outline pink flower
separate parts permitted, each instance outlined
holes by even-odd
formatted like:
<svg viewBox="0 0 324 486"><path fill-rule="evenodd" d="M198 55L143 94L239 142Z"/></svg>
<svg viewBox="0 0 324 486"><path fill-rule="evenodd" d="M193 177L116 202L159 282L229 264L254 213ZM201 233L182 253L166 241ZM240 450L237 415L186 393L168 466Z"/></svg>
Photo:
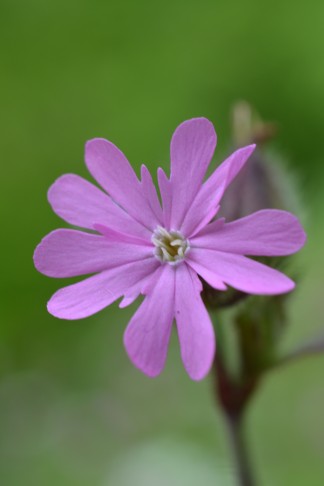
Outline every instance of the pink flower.
<svg viewBox="0 0 324 486"><path fill-rule="evenodd" d="M287 276L246 256L279 256L291 254L299 250L305 242L305 234L297 218L288 212L276 210L262 210L227 225L223 219L215 219L224 191L244 165L256 146L251 145L238 150L222 163L204 183L203 179L216 147L216 135L212 123L203 117L186 121L176 129L171 142L171 175L169 179L162 169L158 169L158 181L162 203L162 207L148 170L143 164L140 182L122 152L112 143L103 139L93 139L86 143L85 160L89 171L105 192L78 176L71 174L63 175L50 188L48 198L53 210L63 219L73 225L95 231L90 233L71 229L58 229L46 236L36 249L34 259L36 268L47 276L59 278L93 274L80 282L61 289L53 295L48 304L48 311L54 316L64 319L81 319L96 313L121 297L120 308L129 305L141 294L146 297L130 321L124 335L125 348L134 365L149 376L153 377L159 374L164 367L173 320L175 319L180 343L181 355L185 369L192 379L200 380L208 373L214 357L215 347L214 329L200 295L202 288L200 277L217 290L224 291L227 285L250 294L279 294L291 291L295 285Z"/></svg>

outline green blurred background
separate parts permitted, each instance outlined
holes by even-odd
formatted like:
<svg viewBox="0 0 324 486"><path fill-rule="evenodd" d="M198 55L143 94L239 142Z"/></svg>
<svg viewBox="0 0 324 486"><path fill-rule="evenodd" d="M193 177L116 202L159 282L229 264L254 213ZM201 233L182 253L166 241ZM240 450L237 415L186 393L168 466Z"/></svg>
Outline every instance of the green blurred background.
<svg viewBox="0 0 324 486"><path fill-rule="evenodd" d="M33 268L32 255L35 246L48 231L64 225L46 203L46 190L61 173L74 172L88 177L82 160L85 140L99 135L117 143L137 169L143 161L154 171L159 164L168 169L171 131L182 121L193 116L206 116L214 122L219 139L215 161L219 163L230 147L230 111L235 100L246 99L268 120L277 121L280 129L275 148L287 157L291 171L297 174L307 211L308 244L301 256L304 276L290 304L291 326L285 336L286 348L323 330L323 245L324 61L324 4L323 0L258 2L190 0L138 1L70 0L0 0L1 75L0 88L2 253L1 270L0 485L5 486L156 486L235 485L223 422L215 407L210 378L200 383L190 382L182 368L175 335L172 340L167 367L159 379L149 380L130 365L122 346L122 333L134 307L121 311L116 304L91 318L76 322L59 321L46 313L46 300L64 283L38 274ZM324 482L324 358L320 357L295 364L270 375L252 405L248 418L250 446L261 486L322 486Z"/></svg>

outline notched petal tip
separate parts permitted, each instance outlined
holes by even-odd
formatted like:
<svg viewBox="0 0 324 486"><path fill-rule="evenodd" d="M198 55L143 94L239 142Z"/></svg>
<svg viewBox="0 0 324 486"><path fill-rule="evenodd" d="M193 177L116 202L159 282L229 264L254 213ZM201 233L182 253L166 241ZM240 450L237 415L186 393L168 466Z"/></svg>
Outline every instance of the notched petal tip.
<svg viewBox="0 0 324 486"><path fill-rule="evenodd" d="M145 164L141 164L141 181L143 184L143 179L151 177L150 171L149 170Z"/></svg>
<svg viewBox="0 0 324 486"><path fill-rule="evenodd" d="M60 230L57 229L52 231L42 238L40 242L36 247L33 254L33 260L36 270L45 275L49 277L55 277L52 272L48 270L47 265L47 254L46 250L47 242L54 236L59 232L64 230L60 229Z"/></svg>
<svg viewBox="0 0 324 486"><path fill-rule="evenodd" d="M205 354L201 349L201 359L190 361L184 362L184 366L187 373L191 380L196 381L200 381L204 379L209 373L212 367L214 361L216 350L216 339L214 331L212 327L212 331L208 337L208 347L205 348Z"/></svg>
<svg viewBox="0 0 324 486"><path fill-rule="evenodd" d="M208 165L213 155L217 142L217 135L213 124L209 119L202 117L187 120L178 125L173 134L171 141L171 166L178 160L175 160L183 155L193 157L197 152L202 159L200 164L208 166Z"/></svg>
<svg viewBox="0 0 324 486"><path fill-rule="evenodd" d="M216 132L213 124L208 118L204 117L193 117L182 122L178 125L175 131L179 129L180 128L186 127L190 125L194 125L198 127L200 127L199 126L208 128L212 130L212 132Z"/></svg>
<svg viewBox="0 0 324 486"><path fill-rule="evenodd" d="M192 124L205 124L211 126L214 130L214 126L213 123L207 118L202 116L200 117L193 117L186 120L185 120L178 125L178 127L185 125Z"/></svg>
<svg viewBox="0 0 324 486"><path fill-rule="evenodd" d="M128 357L132 364L140 371L150 378L155 378L161 374L165 366L165 360L163 360L163 363L156 362L152 359L148 359L145 353L141 353L134 344L134 337L128 326L124 332L123 341L124 347Z"/></svg>
<svg viewBox="0 0 324 486"><path fill-rule="evenodd" d="M63 293L64 289L59 289L58 291L53 294L53 295L47 303L47 311L54 317L58 318L62 320L79 320L88 317L87 315L81 316L77 315L75 316L67 310L58 305L57 304L57 300Z"/></svg>
<svg viewBox="0 0 324 486"><path fill-rule="evenodd" d="M54 293L47 303L47 311L53 316L57 318L68 320L68 318L62 314L58 308L57 307L56 302L57 296L58 298L61 292L61 289L60 289Z"/></svg>
<svg viewBox="0 0 324 486"><path fill-rule="evenodd" d="M33 262L36 269L38 271L41 273L43 273L42 268L40 257L40 255L42 251L42 241L44 240L41 240L41 241L36 247L33 254Z"/></svg>
<svg viewBox="0 0 324 486"><path fill-rule="evenodd" d="M287 237L287 241L291 244L290 252L286 255L292 254L297 252L304 247L307 241L307 235L298 217L291 213L287 211L281 210L267 210L270 212L277 212L277 214L282 214L285 219L286 217Z"/></svg>
<svg viewBox="0 0 324 486"><path fill-rule="evenodd" d="M274 287L269 287L268 289L264 288L259 290L257 289L252 289L245 293L253 295L266 296L273 296L287 294L291 292L295 289L296 285L294 281L289 277L281 272L277 270L275 270L277 274L280 274L280 280L281 278L280 284L278 284ZM233 288L244 292L238 285L233 286ZM268 267L269 269L274 270L272 267Z"/></svg>
<svg viewBox="0 0 324 486"><path fill-rule="evenodd" d="M86 141L85 145L85 161L91 174L91 167L93 163L93 157L103 157L106 163L111 157L120 157L127 160L125 156L121 150L112 142L104 138L98 137Z"/></svg>
<svg viewBox="0 0 324 486"><path fill-rule="evenodd" d="M103 189L109 194L116 191L116 182L118 191L121 189L120 184L121 174L127 180L130 175L132 183L138 180L136 175L123 152L112 142L103 138L94 138L87 141L85 145L85 163L90 173ZM116 179L112 185L112 179ZM115 196L111 194L113 198Z"/></svg>
<svg viewBox="0 0 324 486"><path fill-rule="evenodd" d="M307 241L307 236L306 232L303 227L301 223L297 217L295 217L296 221L295 220L296 229L298 233L296 244L296 251L298 251L304 247L306 245Z"/></svg>
<svg viewBox="0 0 324 486"><path fill-rule="evenodd" d="M57 191L61 189L62 183L64 184L65 181L71 178L76 178L80 177L75 174L71 173L67 173L60 176L52 183L47 192L47 199L49 203L54 211L55 213L55 208L53 207L56 201L56 199Z"/></svg>
<svg viewBox="0 0 324 486"><path fill-rule="evenodd" d="M91 139L90 139L85 142L85 150L95 147L93 146L98 143L100 144L102 143L104 144L106 143L114 145L113 143L102 137L96 137Z"/></svg>
<svg viewBox="0 0 324 486"><path fill-rule="evenodd" d="M260 214L260 216L265 215L265 220L264 224L267 224L266 216L267 217L272 219L268 223L269 227L272 222L277 220L277 227L273 226L272 232L277 238L278 242L281 240L286 243L287 249L278 255L284 256L293 254L299 251L306 243L307 239L307 235L298 217L288 211L282 210L271 209L267 210L262 210L249 216L252 218L256 215Z"/></svg>
<svg viewBox="0 0 324 486"><path fill-rule="evenodd" d="M251 153L256 149L257 145L254 143L255 144L251 144L244 147L242 148L249 149L251 150Z"/></svg>
<svg viewBox="0 0 324 486"><path fill-rule="evenodd" d="M286 290L281 293L285 294L283 293L289 293L293 291L296 287L296 283L288 277L287 277L289 280L290 281L288 285L288 282L287 285Z"/></svg>
<svg viewBox="0 0 324 486"><path fill-rule="evenodd" d="M122 309L127 307L133 303L138 297L139 296L139 292L134 293L136 294L125 294L121 301L119 303L119 308Z"/></svg>
<svg viewBox="0 0 324 486"><path fill-rule="evenodd" d="M281 272L271 267L267 267L268 269L276 272L278 281L277 279L276 285L272 287L269 284L269 288L264 288L259 290L257 289L252 289L247 292L252 295L263 295L267 296L276 295L280 295L292 292L296 286L295 282L289 277ZM237 286L236 285L232 287L244 292L244 290Z"/></svg>
<svg viewBox="0 0 324 486"><path fill-rule="evenodd" d="M186 371L190 379L197 382L201 381L207 377L209 373L212 366L212 362L205 371L197 373L196 371L191 371L187 369Z"/></svg>

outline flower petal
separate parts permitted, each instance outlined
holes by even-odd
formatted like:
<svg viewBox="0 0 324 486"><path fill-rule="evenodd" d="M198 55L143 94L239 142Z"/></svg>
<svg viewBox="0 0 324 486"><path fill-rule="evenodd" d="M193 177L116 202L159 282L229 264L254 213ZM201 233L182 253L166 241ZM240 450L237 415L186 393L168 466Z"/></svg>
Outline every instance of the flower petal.
<svg viewBox="0 0 324 486"><path fill-rule="evenodd" d="M227 290L227 287L219 276L215 274L215 272L197 262L196 260L192 259L189 257L187 260L188 265L199 275L201 275L206 282L214 288L220 291L224 291Z"/></svg>
<svg viewBox="0 0 324 486"><path fill-rule="evenodd" d="M213 156L216 145L217 137L212 123L205 118L195 118L184 122L176 129L173 135L171 143L171 180L173 192L171 226L174 228L179 228L188 209L199 189L209 164Z"/></svg>
<svg viewBox="0 0 324 486"><path fill-rule="evenodd" d="M201 284L195 272L184 263L176 268L175 314L179 338L182 360L189 375L193 380L200 380L204 378L209 371L212 365L215 352L215 333L208 313L201 299L200 294Z"/></svg>
<svg viewBox="0 0 324 486"><path fill-rule="evenodd" d="M182 233L188 237L197 233L202 227L200 223L203 219L206 225L215 215L221 199L226 189L242 168L255 148L255 145L250 145L236 151L221 164L203 185L197 194L190 208L187 212L181 228ZM205 217L209 215L210 219L206 221Z"/></svg>
<svg viewBox="0 0 324 486"><path fill-rule="evenodd" d="M123 207L134 219L150 229L154 229L159 223L146 198L143 192L141 184L131 166L123 153L112 143L104 139L97 138L86 142L85 159L89 171L95 179L121 207Z"/></svg>
<svg viewBox="0 0 324 486"><path fill-rule="evenodd" d="M151 208L159 224L163 224L163 215L161 206L160 202L158 198L157 192L153 182L152 177L149 171L145 165L142 165L141 170L141 180L142 188L149 205Z"/></svg>
<svg viewBox="0 0 324 486"><path fill-rule="evenodd" d="M174 267L167 265L161 267L159 279L152 291L145 299L131 320L124 334L124 344L129 357L134 365L147 375L151 377L157 376L164 368L171 331L174 314L174 296L175 276Z"/></svg>
<svg viewBox="0 0 324 486"><path fill-rule="evenodd" d="M132 303L140 294L144 295L148 295L152 290L155 286L160 276L161 269L161 265L158 265L154 272L148 275L140 281L135 283L131 288L129 288L122 301L120 302L119 307L122 308L126 307Z"/></svg>
<svg viewBox="0 0 324 486"><path fill-rule="evenodd" d="M126 293L135 283L139 283L148 275L156 269L159 264L154 257L143 260L130 263L104 271L77 283L61 289L53 295L48 304L48 311L53 315L58 318L71 320L84 318L94 314L106 307Z"/></svg>
<svg viewBox="0 0 324 486"><path fill-rule="evenodd" d="M46 275L52 277L61 278L70 277L94 273L138 260L144 259L152 256L152 248L146 246L129 244L122 242L116 243L115 241L111 242L105 237L70 229L59 229L52 232L45 237L37 247L34 254L34 260L36 269Z"/></svg>
<svg viewBox="0 0 324 486"><path fill-rule="evenodd" d="M150 240L142 238L121 232L113 229L104 225L95 223L93 226L94 229L107 238L109 242L117 244L123 243L135 245L150 246L152 249L152 243Z"/></svg>
<svg viewBox="0 0 324 486"><path fill-rule="evenodd" d="M306 240L306 235L301 225L296 217L290 213L285 211L269 209L256 212L248 216L224 225L219 229L215 222L207 226L191 240L191 245L203 248L207 248L227 252L245 255L264 256L279 256L288 255L297 252L304 244Z"/></svg>
<svg viewBox="0 0 324 486"><path fill-rule="evenodd" d="M144 226L136 221L120 207L108 196L95 186L77 175L71 174L66 174L57 179L48 191L48 199L55 213L70 224L89 229L93 229L93 223L100 223L108 226L114 229L136 235L142 237L149 237L150 233Z"/></svg>
<svg viewBox="0 0 324 486"><path fill-rule="evenodd" d="M213 286L213 279L215 275L216 285L220 280L241 291L252 294L263 295L274 295L289 292L296 286L292 280L277 270L241 255L234 254L206 249L201 249L193 248L188 255L188 263L194 267L196 262L200 266L198 271L200 276Z"/></svg>
<svg viewBox="0 0 324 486"><path fill-rule="evenodd" d="M133 303L139 296L140 295L139 292L133 292L135 293L125 295L119 304L119 308L125 308Z"/></svg>
<svg viewBox="0 0 324 486"><path fill-rule="evenodd" d="M164 227L169 230L171 229L170 224L171 220L172 200L172 187L171 182L166 175L162 168L158 168L157 174L158 176L158 183L160 191L162 203L163 213L163 217Z"/></svg>

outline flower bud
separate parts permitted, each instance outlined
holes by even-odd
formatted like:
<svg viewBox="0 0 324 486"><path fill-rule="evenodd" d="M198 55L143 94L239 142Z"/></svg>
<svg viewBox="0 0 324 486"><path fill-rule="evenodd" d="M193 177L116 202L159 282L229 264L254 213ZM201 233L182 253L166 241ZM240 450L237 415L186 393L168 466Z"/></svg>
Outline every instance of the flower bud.
<svg viewBox="0 0 324 486"><path fill-rule="evenodd" d="M239 102L233 109L233 146L236 148L256 142L257 147L248 162L235 179L224 195L219 215L225 217L228 222L248 215L258 210L275 208L287 210L293 212L298 212L298 200L295 181L285 168L284 162L280 156L267 150L266 145L276 134L276 126L271 123L263 123L252 111L251 107L246 102Z"/></svg>
<svg viewBox="0 0 324 486"><path fill-rule="evenodd" d="M234 149L253 143L258 144L245 166L230 185L222 199L220 211L216 217L223 217L229 222L249 215L263 209L281 209L300 214L300 207L296 181L288 172L282 158L277 154L268 150L266 145L276 134L277 130L275 124L262 122L260 118L246 102L239 102L234 106L232 118L232 144ZM203 298L206 304L212 308L229 307L244 299L247 295L234 289L230 289L223 293L212 288L204 282ZM288 261L285 257L266 259L258 258L259 261L263 261L272 266L283 268Z"/></svg>

